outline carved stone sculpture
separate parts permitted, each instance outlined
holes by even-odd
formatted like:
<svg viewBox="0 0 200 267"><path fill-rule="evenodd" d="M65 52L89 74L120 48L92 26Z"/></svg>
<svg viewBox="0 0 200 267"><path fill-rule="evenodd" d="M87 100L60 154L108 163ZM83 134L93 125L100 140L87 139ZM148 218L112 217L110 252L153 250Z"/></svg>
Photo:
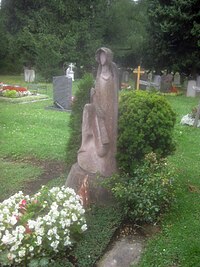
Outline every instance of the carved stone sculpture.
<svg viewBox="0 0 200 267"><path fill-rule="evenodd" d="M104 176L108 176L116 171L116 163L115 156L116 152L117 130L118 99L118 80L117 69L115 65L112 61L112 53L110 49L106 48L99 48L96 53L96 59L99 64L96 80L95 88L91 88L91 103L85 105L83 113L82 130L82 145L78 152L78 163L81 168L92 173L96 173L98 172Z"/></svg>
<svg viewBox="0 0 200 267"><path fill-rule="evenodd" d="M118 100L119 80L117 66L112 62L113 56L112 52L109 48L102 47L96 51L96 60L99 64L96 79L95 88L91 88L91 98L90 103L86 104L83 111L82 130L82 143L77 155L77 163L73 165L67 179L66 185L74 188L78 193L78 190L83 181L80 181L88 174L89 187L93 182L97 174L102 177L106 177L111 175L117 171L116 161L115 157L116 155L118 108Z"/></svg>

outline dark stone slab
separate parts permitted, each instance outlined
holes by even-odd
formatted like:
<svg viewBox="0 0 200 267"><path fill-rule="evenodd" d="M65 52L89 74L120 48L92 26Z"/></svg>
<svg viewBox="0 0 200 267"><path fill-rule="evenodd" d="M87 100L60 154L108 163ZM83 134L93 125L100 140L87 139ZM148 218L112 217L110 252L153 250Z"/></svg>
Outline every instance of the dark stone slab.
<svg viewBox="0 0 200 267"><path fill-rule="evenodd" d="M72 79L68 77L64 76L55 76L57 77L53 77L53 95L54 105L58 108L67 110L71 110L72 89Z"/></svg>

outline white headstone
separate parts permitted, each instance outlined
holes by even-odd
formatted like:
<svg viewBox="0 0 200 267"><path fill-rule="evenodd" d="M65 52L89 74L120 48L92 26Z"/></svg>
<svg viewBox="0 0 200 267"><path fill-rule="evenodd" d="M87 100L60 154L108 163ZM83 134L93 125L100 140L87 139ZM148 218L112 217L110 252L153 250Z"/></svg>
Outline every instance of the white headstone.
<svg viewBox="0 0 200 267"><path fill-rule="evenodd" d="M24 76L25 82L34 82L35 80L35 70L27 68L26 66L24 69Z"/></svg>
<svg viewBox="0 0 200 267"><path fill-rule="evenodd" d="M196 95L196 90L193 88L196 87L196 81L194 80L190 80L188 81L187 90L187 97L195 97Z"/></svg>

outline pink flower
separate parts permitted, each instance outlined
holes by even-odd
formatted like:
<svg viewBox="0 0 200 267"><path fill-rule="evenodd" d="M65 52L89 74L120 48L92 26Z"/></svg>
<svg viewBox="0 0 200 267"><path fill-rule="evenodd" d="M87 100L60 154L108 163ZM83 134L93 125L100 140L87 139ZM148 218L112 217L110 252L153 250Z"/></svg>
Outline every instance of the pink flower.
<svg viewBox="0 0 200 267"><path fill-rule="evenodd" d="M21 201L21 205L24 206L28 203L27 202L25 199Z"/></svg>

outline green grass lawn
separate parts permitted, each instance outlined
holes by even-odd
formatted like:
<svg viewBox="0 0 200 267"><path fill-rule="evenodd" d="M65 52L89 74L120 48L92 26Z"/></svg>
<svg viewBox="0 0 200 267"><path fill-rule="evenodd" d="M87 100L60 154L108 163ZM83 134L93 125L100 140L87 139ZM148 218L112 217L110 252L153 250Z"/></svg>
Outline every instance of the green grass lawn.
<svg viewBox="0 0 200 267"><path fill-rule="evenodd" d="M173 204L169 213L164 216L161 225L161 232L149 240L139 266L142 267L200 267L200 261L200 163L200 129L186 126L179 125L181 117L191 111L194 106L198 104L199 98L188 98L184 96L178 96L176 97L166 97L177 114L177 122L175 128L174 136L177 143L177 150L169 159L176 169L178 178L177 199ZM68 125L70 113L64 112L59 112L45 108L53 104L52 99L52 84L48 84L48 89L49 101L44 101L24 104L0 103L0 181L2 186L0 188L0 197L4 194L8 196L15 191L17 192L23 185L27 181L36 179L41 174L42 169L29 163L24 163L22 159L33 158L45 160L57 160L63 162L66 160L65 151L70 129ZM113 208L103 209L93 209L87 213L89 228L84 238L74 251L79 263L78 267L92 267L95 261L100 257L102 252L106 247L115 229L119 226L121 218L119 212L111 210ZM0 76L0 80L6 83L10 83L24 85L22 76L13 77L9 76ZM66 178L62 176L51 181L48 186L63 185ZM76 81L73 85L73 92L78 89ZM66 266L61 264L56 266Z"/></svg>
<svg viewBox="0 0 200 267"><path fill-rule="evenodd" d="M35 179L44 171L40 168L26 163L21 163L13 162L8 159L0 159L0 181L1 185L0 190L1 194L0 195L0 201L1 201L15 192L17 187L17 191L22 190L23 191L25 183Z"/></svg>

